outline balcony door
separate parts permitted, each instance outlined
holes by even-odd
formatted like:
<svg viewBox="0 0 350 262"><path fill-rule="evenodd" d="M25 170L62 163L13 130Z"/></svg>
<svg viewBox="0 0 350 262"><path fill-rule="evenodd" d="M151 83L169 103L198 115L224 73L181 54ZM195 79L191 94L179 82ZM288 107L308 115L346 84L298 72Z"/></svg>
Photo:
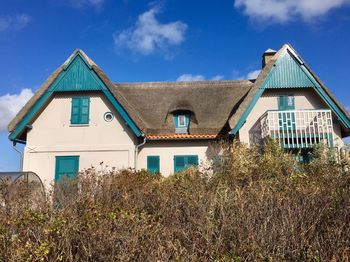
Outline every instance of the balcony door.
<svg viewBox="0 0 350 262"><path fill-rule="evenodd" d="M291 110L295 110L295 100L294 95L283 95L278 97L278 110L280 111Z"/></svg>

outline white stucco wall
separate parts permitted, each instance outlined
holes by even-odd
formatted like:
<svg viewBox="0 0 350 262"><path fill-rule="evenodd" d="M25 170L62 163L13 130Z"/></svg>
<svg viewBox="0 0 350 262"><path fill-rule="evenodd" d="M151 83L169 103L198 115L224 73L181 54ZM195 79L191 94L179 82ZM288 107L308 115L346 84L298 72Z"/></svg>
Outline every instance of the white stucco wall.
<svg viewBox="0 0 350 262"><path fill-rule="evenodd" d="M147 167L147 156L160 156L160 171L163 175L167 176L174 173L174 155L198 155L199 166L205 164L207 160L207 154L209 142L207 141L148 141L145 145L139 152L138 159L138 163L137 167L140 169L144 168L145 170Z"/></svg>
<svg viewBox="0 0 350 262"><path fill-rule="evenodd" d="M295 99L295 109L298 110L321 109L327 109L329 108L314 90L310 89L291 89L287 90L279 89L272 89L268 90L265 90L262 96L258 100L256 104L249 115L245 123L239 131L239 140L246 143L251 146L250 132L253 130L253 127L264 113L269 110L278 110L278 101L277 97L283 95L294 95ZM335 146L339 147L339 148L343 146L343 142L341 138L341 134L340 125L333 115L334 142Z"/></svg>
<svg viewBox="0 0 350 262"><path fill-rule="evenodd" d="M80 156L79 167L80 170L93 166L99 168L125 168L134 166L134 160L135 138L133 134L116 111L103 94L93 93L87 93L83 95L90 95L90 120L89 125L79 126L70 126L71 108L71 94L65 93L63 94L56 94L52 100L35 120L32 124L33 128L27 133L27 143L25 148L23 170L28 171L33 171L39 175L46 185L50 184L53 181L55 173L55 156L68 156L75 155ZM104 114L109 111L113 113L115 117L111 122L104 121ZM104 162L102 166L99 163Z"/></svg>

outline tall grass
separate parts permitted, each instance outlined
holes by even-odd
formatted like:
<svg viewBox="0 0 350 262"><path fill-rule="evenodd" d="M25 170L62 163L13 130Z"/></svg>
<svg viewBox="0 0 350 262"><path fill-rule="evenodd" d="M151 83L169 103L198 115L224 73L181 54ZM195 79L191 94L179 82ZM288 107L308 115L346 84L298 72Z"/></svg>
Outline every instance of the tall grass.
<svg viewBox="0 0 350 262"><path fill-rule="evenodd" d="M335 159L334 154L325 148L316 149L310 164L300 164L273 143L268 144L263 152L235 143L225 149L220 161L216 160L213 168L205 172L192 169L167 177L128 170L107 173L101 176L93 168L80 174L78 181L65 181L55 187L53 197L32 197L29 204L27 194L20 194L7 200L0 209L0 261L7 261L282 261L350 261L350 162L346 159ZM4 194L6 187L2 187L0 191Z"/></svg>

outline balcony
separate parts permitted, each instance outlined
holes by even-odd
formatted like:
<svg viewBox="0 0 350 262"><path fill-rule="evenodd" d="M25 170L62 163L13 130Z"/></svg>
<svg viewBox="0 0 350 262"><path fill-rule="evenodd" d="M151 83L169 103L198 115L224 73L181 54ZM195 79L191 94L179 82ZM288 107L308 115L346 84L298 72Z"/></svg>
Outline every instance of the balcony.
<svg viewBox="0 0 350 262"><path fill-rule="evenodd" d="M311 148L313 145L321 143L329 147L333 147L334 144L333 139L333 131L332 114L330 110L289 110L285 111L267 111L260 119L260 124L259 122L261 133L261 139L264 140L269 137L278 140L281 146L285 148Z"/></svg>

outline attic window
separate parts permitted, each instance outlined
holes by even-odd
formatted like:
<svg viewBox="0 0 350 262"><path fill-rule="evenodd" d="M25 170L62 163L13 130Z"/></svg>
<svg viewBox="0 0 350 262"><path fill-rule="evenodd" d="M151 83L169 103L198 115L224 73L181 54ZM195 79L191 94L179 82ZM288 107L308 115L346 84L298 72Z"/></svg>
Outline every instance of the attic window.
<svg viewBox="0 0 350 262"><path fill-rule="evenodd" d="M190 115L188 114L174 114L174 119L175 133L183 134L187 134L190 122Z"/></svg>
<svg viewBox="0 0 350 262"><path fill-rule="evenodd" d="M184 127L188 126L186 124L186 116L184 115L178 115L178 127Z"/></svg>

